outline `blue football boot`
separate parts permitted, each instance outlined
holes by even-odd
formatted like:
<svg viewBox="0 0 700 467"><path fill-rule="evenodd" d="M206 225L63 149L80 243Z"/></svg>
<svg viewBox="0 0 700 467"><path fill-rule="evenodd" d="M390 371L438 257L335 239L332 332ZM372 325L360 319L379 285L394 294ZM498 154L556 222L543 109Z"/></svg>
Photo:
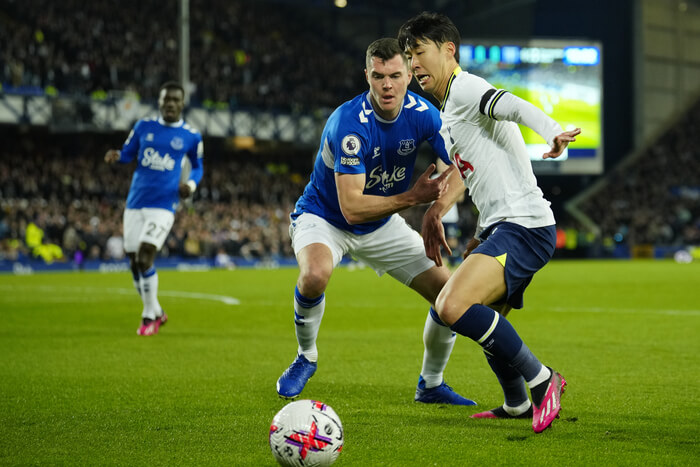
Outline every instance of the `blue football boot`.
<svg viewBox="0 0 700 467"><path fill-rule="evenodd" d="M300 354L289 367L280 377L277 382L277 391L280 397L287 399L291 399L295 398L301 393L307 382L317 369L317 363L308 361L304 356Z"/></svg>
<svg viewBox="0 0 700 467"><path fill-rule="evenodd" d="M425 403L445 404L452 405L475 406L477 402L465 398L458 394L448 385L444 381L438 386L430 388L425 388L425 382L422 376L419 376L419 380L415 395L415 401Z"/></svg>

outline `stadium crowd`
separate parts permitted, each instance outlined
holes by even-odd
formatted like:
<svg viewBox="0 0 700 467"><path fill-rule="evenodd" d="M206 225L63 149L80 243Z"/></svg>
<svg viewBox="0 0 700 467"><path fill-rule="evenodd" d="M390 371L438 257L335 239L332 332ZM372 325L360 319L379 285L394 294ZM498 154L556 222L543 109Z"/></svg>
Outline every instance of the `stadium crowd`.
<svg viewBox="0 0 700 467"><path fill-rule="evenodd" d="M107 98L111 90L135 92L145 99L155 99L159 85L178 74L178 19L177 2L170 2L170 9L159 3L130 0L120 1L118 7L108 2L96 2L36 0L1 0L0 13L0 86L7 92L64 94ZM191 80L196 85L189 93L193 103L257 109L306 112L333 107L364 89L364 75L348 73L364 55L323 32L302 9L283 3L273 4L240 0L190 0Z"/></svg>
<svg viewBox="0 0 700 467"><path fill-rule="evenodd" d="M56 93L105 99L111 90L130 91L153 100L161 83L177 74L177 10L150 2L122 1L117 8L106 2L0 0L0 92ZM191 0L191 57L192 103L305 112L331 108L367 88L362 73L350 74L364 54L339 44L289 2L274 3L237 0ZM103 165L104 136L81 134L60 144L17 127L6 134L0 168L0 260L37 254L49 260L121 259L121 218L132 168ZM183 204L161 255L264 258L293 257L287 233L288 215L308 179L310 160L261 164L244 153L215 158L205 157L205 176L193 202ZM599 241L629 245L700 245L700 160L694 138L700 129L700 103L644 153L609 176L604 187L582 202L579 208L602 229ZM476 215L467 201L460 208L456 255L472 232ZM423 206L402 213L415 228L420 229ZM568 228L574 225L559 211L560 227ZM253 20L265 16L266 22Z"/></svg>
<svg viewBox="0 0 700 467"><path fill-rule="evenodd" d="M78 264L87 259L123 259L122 214L133 170L131 166L107 166L101 158L107 146L104 135L70 135L58 137L29 131L16 137L3 133L6 142L0 168L0 260L41 257L48 261L71 261ZM222 258L224 262L238 258L273 261L293 257L288 232L290 212L308 180L312 155L288 157L262 157L258 154L224 152L220 141L205 160L205 176L193 199L182 204L161 256ZM606 185L579 206L601 229L601 236L594 242L611 248L596 248L594 255L608 255L614 244L671 246L700 245L700 162L693 136L700 130L700 102L687 116L632 162L611 174ZM454 261L458 261L464 245L473 232L477 214L468 200L459 206L459 224L448 229L453 233ZM420 229L424 205L401 213L414 228ZM577 232L563 213L556 213L569 238ZM121 142L122 135L110 136Z"/></svg>
<svg viewBox="0 0 700 467"><path fill-rule="evenodd" d="M18 144L9 144L8 153L0 166L0 259L40 256L49 261L74 261L78 263L86 259L123 259L122 215L133 169L130 165L109 166L102 161L104 143L81 134L80 147L39 143L29 138L21 138ZM252 259L272 259L293 256L287 232L289 224L288 215L307 180L284 164L272 162L260 166L250 154L242 154L235 158L208 161L204 178L192 202L185 202L177 214L171 234L162 252L161 256L207 257L214 258L217 253Z"/></svg>
<svg viewBox="0 0 700 467"><path fill-rule="evenodd" d="M69 261L78 264L85 260L119 260L123 258L122 215L134 165L107 166L101 158L107 145L103 136L83 134L49 138L46 134L27 134L22 137L8 140L0 170L0 260L40 257L47 261ZM308 180L312 160L310 156L288 158L289 164L277 158L248 153L225 153L220 144L213 144L209 157L205 157L205 175L192 200L182 203L175 217L175 223L160 255L164 257L203 257L235 262L236 258L270 261L293 257L288 231L290 212ZM461 224L456 227L454 237L463 237L473 230L474 220L469 202L461 207ZM410 224L419 229L425 207L419 206L403 213Z"/></svg>
<svg viewBox="0 0 700 467"><path fill-rule="evenodd" d="M669 246L700 245L700 156L696 138L700 130L700 100L694 107L643 153L611 173L604 187L582 203L581 208L601 229L602 236L631 246L642 245L658 245Z"/></svg>

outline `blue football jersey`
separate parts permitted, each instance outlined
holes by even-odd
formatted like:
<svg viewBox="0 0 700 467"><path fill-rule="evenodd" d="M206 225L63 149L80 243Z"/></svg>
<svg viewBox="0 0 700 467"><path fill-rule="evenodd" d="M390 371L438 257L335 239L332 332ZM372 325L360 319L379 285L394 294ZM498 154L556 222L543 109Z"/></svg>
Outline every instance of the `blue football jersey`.
<svg viewBox="0 0 700 467"><path fill-rule="evenodd" d="M137 166L134 172L127 202L127 209L154 208L167 209L174 212L179 202L179 195L178 191L183 157L188 157L192 168L188 179L197 183L201 180L203 172L203 144L201 134L182 120L176 123L169 124L160 118L147 118L137 122L128 137L120 153L119 162L127 163L137 157Z"/></svg>
<svg viewBox="0 0 700 467"><path fill-rule="evenodd" d="M418 148L421 143L427 140L438 156L447 164L451 164L440 131L441 123L439 111L432 104L411 91L407 91L400 114L392 121L386 121L374 113L368 91L341 105L333 112L326 123L311 177L291 216L293 220L301 214L306 212L320 216L336 227L357 234L365 234L375 230L387 222L388 218L361 224L349 225L345 219L340 208L336 189L335 172L350 174L366 174L364 193L369 195L390 196L407 191L411 180Z"/></svg>

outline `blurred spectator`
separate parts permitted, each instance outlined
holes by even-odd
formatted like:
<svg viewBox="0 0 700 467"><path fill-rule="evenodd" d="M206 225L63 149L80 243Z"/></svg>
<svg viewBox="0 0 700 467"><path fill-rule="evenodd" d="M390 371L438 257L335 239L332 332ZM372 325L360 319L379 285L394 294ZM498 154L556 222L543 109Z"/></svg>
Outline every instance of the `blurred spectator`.
<svg viewBox="0 0 700 467"><path fill-rule="evenodd" d="M223 247L219 247L219 248L215 257L214 262L215 267L232 270L235 269L235 264L232 258L228 255Z"/></svg>
<svg viewBox="0 0 700 467"><path fill-rule="evenodd" d="M105 248L105 259L110 260L120 260L124 259L125 255L124 248L124 239L118 232L113 230L111 236L107 240Z"/></svg>

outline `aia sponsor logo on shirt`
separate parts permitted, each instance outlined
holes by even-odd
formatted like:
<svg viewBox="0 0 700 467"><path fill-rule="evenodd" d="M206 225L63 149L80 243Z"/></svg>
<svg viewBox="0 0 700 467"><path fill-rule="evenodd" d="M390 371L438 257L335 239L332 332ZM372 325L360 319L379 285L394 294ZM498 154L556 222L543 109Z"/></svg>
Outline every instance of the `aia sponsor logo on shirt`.
<svg viewBox="0 0 700 467"><path fill-rule="evenodd" d="M464 180L466 177L468 169L474 172L474 168L472 164L467 161L464 161L461 157L459 153L454 153L454 159L461 176Z"/></svg>
<svg viewBox="0 0 700 467"><path fill-rule="evenodd" d="M470 170L474 173L474 168L472 164L464 160L461 155L457 151L455 145L455 141L451 134L451 127L448 125L447 129L449 140L452 146L449 152L454 151L454 160L462 178L465 179L467 175L467 171Z"/></svg>

